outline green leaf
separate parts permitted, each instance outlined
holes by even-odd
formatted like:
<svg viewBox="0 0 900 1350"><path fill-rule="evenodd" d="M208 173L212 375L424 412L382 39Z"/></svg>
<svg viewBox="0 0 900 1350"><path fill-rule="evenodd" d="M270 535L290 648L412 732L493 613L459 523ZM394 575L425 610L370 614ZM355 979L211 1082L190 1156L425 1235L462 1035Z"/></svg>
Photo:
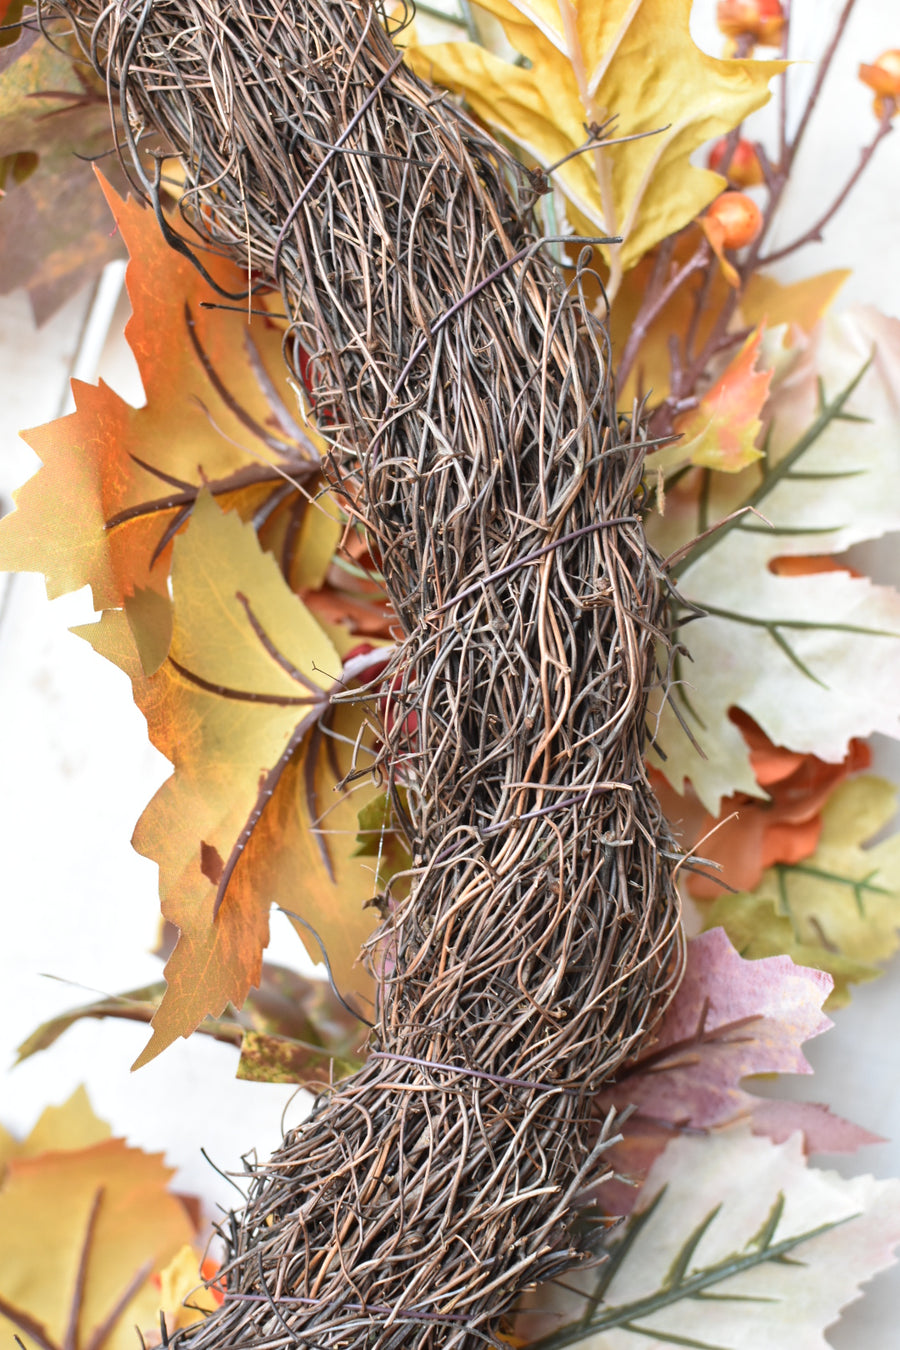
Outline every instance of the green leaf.
<svg viewBox="0 0 900 1350"><path fill-rule="evenodd" d="M309 1083L328 1084L352 1073L362 1065L362 1058L346 1055L335 1055L327 1048L290 1038L246 1030L243 1036L241 1054L237 1074L238 1079L257 1082L305 1084Z"/></svg>

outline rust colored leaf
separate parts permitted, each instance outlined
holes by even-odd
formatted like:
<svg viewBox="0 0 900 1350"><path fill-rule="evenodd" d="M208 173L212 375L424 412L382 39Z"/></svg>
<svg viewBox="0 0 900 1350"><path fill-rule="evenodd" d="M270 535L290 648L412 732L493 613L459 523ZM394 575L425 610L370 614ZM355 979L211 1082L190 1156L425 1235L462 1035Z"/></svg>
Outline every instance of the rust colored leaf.
<svg viewBox="0 0 900 1350"><path fill-rule="evenodd" d="M90 584L95 609L125 608L148 674L164 659L170 632L167 585L173 538L191 516L199 489L206 488L221 505L256 523L263 544L276 555L295 589L321 585L341 531L334 506L310 507L307 495L319 489L319 443L290 410L297 402L283 369L280 327L271 319L203 307L220 299L191 264L166 245L152 213L102 184L116 228L131 254L126 281L134 312L125 332L140 371L147 403L136 410L105 385L74 384L76 412L25 434L44 466L16 495L17 509L0 524L0 564L8 570L43 571L50 598ZM224 289L241 289L244 274L224 260L209 258L208 271ZM94 183L94 196L109 220L102 194Z"/></svg>
<svg viewBox="0 0 900 1350"><path fill-rule="evenodd" d="M829 763L817 757L777 747L748 716L735 709L730 719L739 727L750 751L750 763L758 785L767 793L765 800L740 792L724 799L717 817L707 812L689 784L683 796L679 796L658 771L651 771L656 795L686 851L695 850L721 870L704 869L688 872L687 887L697 899L717 899L727 886L739 891L756 889L766 868L781 864L797 864L814 853L822 832L822 812L832 792L845 778L870 766L871 753L864 741L852 740L848 754L839 763Z"/></svg>

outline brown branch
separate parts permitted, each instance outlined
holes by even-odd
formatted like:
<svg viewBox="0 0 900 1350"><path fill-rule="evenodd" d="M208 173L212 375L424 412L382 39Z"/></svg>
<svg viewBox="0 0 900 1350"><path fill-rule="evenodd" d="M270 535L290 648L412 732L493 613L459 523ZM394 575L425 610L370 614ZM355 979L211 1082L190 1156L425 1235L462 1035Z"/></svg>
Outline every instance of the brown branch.
<svg viewBox="0 0 900 1350"><path fill-rule="evenodd" d="M618 369L617 376L620 387L624 386L638 351L651 325L688 278L708 264L710 256L709 245L704 240L688 261L675 271L658 292L647 299L646 303L639 312L622 354Z"/></svg>
<svg viewBox="0 0 900 1350"><path fill-rule="evenodd" d="M105 1189L101 1186L97 1188L91 1203L80 1250L70 1305L69 1315L60 1350L78 1350L79 1334L79 1324L83 1308L84 1291L86 1284L88 1268L97 1220Z"/></svg>
<svg viewBox="0 0 900 1350"><path fill-rule="evenodd" d="M885 106L875 136L869 144L861 153L859 162L845 185L831 205L815 224L791 243L757 259L757 266L764 267L780 260L810 243L821 242L824 229L840 209L871 161L879 144L892 130L892 120L896 107L895 99L885 99Z"/></svg>

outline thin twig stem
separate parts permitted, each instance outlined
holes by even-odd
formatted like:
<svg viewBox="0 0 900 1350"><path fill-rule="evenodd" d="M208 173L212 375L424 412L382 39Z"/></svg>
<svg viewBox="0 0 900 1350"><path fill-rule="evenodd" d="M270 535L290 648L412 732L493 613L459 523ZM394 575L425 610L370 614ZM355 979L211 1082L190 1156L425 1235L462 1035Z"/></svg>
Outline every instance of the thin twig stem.
<svg viewBox="0 0 900 1350"><path fill-rule="evenodd" d="M821 242L823 230L840 209L872 159L879 144L892 130L892 119L896 106L894 99L885 99L885 107L877 131L871 142L862 150L858 164L843 188L830 206L820 219L803 234L788 244L758 259L757 266L763 267L777 262L810 243Z"/></svg>
<svg viewBox="0 0 900 1350"><path fill-rule="evenodd" d="M704 240L688 261L671 276L668 281L654 297L649 296L646 304L639 313L625 346L619 365L618 378L620 386L624 386L638 351L651 325L687 279L708 264L710 253L709 246Z"/></svg>

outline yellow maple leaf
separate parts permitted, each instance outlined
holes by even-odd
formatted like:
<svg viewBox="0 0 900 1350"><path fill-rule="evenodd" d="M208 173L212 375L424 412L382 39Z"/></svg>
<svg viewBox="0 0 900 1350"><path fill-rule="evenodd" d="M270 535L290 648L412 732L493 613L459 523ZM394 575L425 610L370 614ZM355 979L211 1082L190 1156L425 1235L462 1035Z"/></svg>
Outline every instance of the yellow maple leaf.
<svg viewBox="0 0 900 1350"><path fill-rule="evenodd" d="M585 146L588 125L599 126L615 116L615 137L644 136L616 146L597 145L563 163L555 175L567 198L570 217L578 232L623 238L603 251L610 268L610 293L615 295L624 272L656 243L694 219L723 187L721 176L690 164L691 153L706 141L723 135L768 100L768 82L784 63L715 59L698 50L689 32L690 0L484 0L484 7L499 20L510 43L525 61L518 66L469 41L409 47L406 58L419 75L462 95L478 117L507 136L545 169Z"/></svg>
<svg viewBox="0 0 900 1350"><path fill-rule="evenodd" d="M186 1207L166 1189L172 1173L159 1155L149 1155L114 1138L79 1147L86 1123L86 1098L81 1097L61 1108L52 1120L56 1146L32 1156L12 1160L0 1197L0 1334L5 1345L18 1335L27 1350L57 1350L62 1347L88 1346L98 1350L133 1350L136 1325L149 1329L157 1325L161 1294L152 1273L167 1262L194 1235ZM75 1134L66 1135L66 1119ZM95 1127L106 1128L91 1115Z"/></svg>
<svg viewBox="0 0 900 1350"><path fill-rule="evenodd" d="M822 834L815 853L795 865L779 864L765 873L755 891L720 897L708 912L706 927L723 927L744 955L752 959L786 952L799 963L829 971L836 984L828 1006L837 1007L850 1001L849 984L874 979L882 972L878 965L897 951L900 920L900 834L875 845L867 844L893 817L897 803L895 786L885 780L867 775L845 782L835 790L824 809Z"/></svg>
<svg viewBox="0 0 900 1350"><path fill-rule="evenodd" d="M784 285L769 274L756 272L750 277L740 303L741 314L746 325L754 327L763 321L770 329L786 323L799 326L805 333L811 333L831 305L851 273L849 269L835 269Z"/></svg>
<svg viewBox="0 0 900 1350"><path fill-rule="evenodd" d="M755 444L763 423L759 416L767 397L773 371L755 371L762 338L761 326L746 341L738 353L704 395L697 407L685 415L675 426L684 439L652 459L653 466L668 469L685 463L735 474L763 456Z"/></svg>
<svg viewBox="0 0 900 1350"><path fill-rule="evenodd" d="M162 911L181 933L166 967L167 992L153 1018L153 1037L134 1067L147 1062L178 1037L189 1035L207 1013L218 1017L229 1002L239 1007L260 978L262 951L268 940L268 913L273 902L299 912L322 939L339 989L367 998L371 980L354 962L377 917L362 905L372 896L372 870L352 854L358 828L357 813L376 784L362 781L354 792L335 792L335 785L348 771L364 710L345 704L335 710L329 737L319 732L317 705L343 671L340 649L302 600L289 589L273 557L261 548L254 529L234 512L222 513L209 492L199 493L188 528L175 541L172 560L173 630L170 656L153 675L144 677L124 611L107 610L100 622L74 630L129 674L153 743L172 761L175 770L144 812L133 839L137 850L159 862ZM302 931L314 959L321 959L319 948Z"/></svg>
<svg viewBox="0 0 900 1350"><path fill-rule="evenodd" d="M101 1142L111 1135L110 1127L95 1115L85 1088L80 1085L65 1102L58 1106L52 1105L45 1109L25 1140L19 1142L0 1125L0 1177L7 1162L17 1157L31 1157L44 1152L83 1148Z"/></svg>
<svg viewBox="0 0 900 1350"><path fill-rule="evenodd" d="M166 1326L169 1336L197 1321L206 1313L213 1311L221 1302L222 1296L214 1288L206 1287L204 1271L210 1262L201 1262L195 1249L189 1244L184 1244L168 1264L159 1273L159 1299L161 1307L166 1312Z"/></svg>

